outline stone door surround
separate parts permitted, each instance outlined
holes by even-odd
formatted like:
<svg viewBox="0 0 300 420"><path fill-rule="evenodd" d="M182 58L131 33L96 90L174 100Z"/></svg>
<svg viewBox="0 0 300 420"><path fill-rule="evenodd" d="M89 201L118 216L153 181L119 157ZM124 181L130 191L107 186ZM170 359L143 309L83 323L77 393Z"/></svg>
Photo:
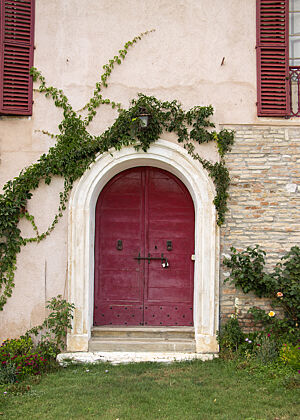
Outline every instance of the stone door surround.
<svg viewBox="0 0 300 420"><path fill-rule="evenodd" d="M216 224L216 212L213 200L215 191L213 184L205 170L179 144L159 139L156 143L152 144L147 153L141 151L137 151L132 147L125 147L119 151L113 151L112 155L108 153L99 156L75 186L70 199L68 222L68 299L76 305L72 327L67 336L67 351L87 351L93 323L94 283L94 244L95 222L95 207L100 192L109 180L119 172L137 166L153 166L171 172L183 182L189 191L193 200L195 208L195 248L194 295L194 319L196 348L198 353L214 353L218 351L216 332L218 328L219 304L218 260L219 256L219 230Z"/></svg>

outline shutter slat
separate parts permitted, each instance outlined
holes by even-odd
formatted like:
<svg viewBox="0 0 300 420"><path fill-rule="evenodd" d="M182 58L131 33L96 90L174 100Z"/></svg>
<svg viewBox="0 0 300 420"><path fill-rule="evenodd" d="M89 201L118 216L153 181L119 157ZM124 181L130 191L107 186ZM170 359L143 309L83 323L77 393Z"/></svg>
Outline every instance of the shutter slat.
<svg viewBox="0 0 300 420"><path fill-rule="evenodd" d="M33 44L34 22L34 0L2 0L1 5L1 35L2 33L1 46L0 81L0 114L31 115L32 111L32 78L29 74L29 70L33 65Z"/></svg>
<svg viewBox="0 0 300 420"><path fill-rule="evenodd" d="M289 115L290 109L288 75L288 0L257 0L257 80L258 102L258 116L284 116Z"/></svg>

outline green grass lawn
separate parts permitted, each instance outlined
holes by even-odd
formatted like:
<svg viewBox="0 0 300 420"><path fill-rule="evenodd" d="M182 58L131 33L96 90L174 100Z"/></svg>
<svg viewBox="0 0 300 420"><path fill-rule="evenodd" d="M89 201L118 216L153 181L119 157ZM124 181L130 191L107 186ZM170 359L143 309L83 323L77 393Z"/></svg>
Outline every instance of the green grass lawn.
<svg viewBox="0 0 300 420"><path fill-rule="evenodd" d="M250 372L244 369L237 369L236 363L218 360L207 362L196 361L170 364L143 363L117 366L107 364L70 366L44 376L38 384L28 380L22 386L28 385L29 391L21 393L9 391L4 395L7 386L0 386L0 419L107 419L111 420L136 419L239 419L243 420L262 419L300 419L299 403L300 399L299 388L289 389L285 387L283 379L264 372Z"/></svg>

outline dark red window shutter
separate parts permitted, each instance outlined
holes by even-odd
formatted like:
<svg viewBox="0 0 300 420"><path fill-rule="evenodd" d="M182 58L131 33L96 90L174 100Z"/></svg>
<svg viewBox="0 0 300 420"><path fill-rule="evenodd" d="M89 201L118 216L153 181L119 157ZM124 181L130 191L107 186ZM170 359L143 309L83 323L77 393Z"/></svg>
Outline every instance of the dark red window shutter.
<svg viewBox="0 0 300 420"><path fill-rule="evenodd" d="M257 78L258 100L258 116L287 116L290 112L289 87L288 75L289 73L288 48L288 24L289 0L257 0Z"/></svg>
<svg viewBox="0 0 300 420"><path fill-rule="evenodd" d="M0 36L1 40L0 51L0 114L23 115L32 115L32 78L28 73L33 64L34 30L34 0L1 0L0 21Z"/></svg>

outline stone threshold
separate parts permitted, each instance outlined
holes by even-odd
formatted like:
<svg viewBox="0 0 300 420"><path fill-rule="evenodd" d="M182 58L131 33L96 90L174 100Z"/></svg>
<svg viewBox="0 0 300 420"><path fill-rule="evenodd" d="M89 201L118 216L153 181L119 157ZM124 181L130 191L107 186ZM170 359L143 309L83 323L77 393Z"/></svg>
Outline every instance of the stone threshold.
<svg viewBox="0 0 300 420"><path fill-rule="evenodd" d="M70 364L94 364L102 362L107 362L114 365L143 362L151 362L168 363L193 360L197 359L204 361L211 360L216 357L218 357L218 355L214 353L191 353L169 352L75 352L71 353L60 353L57 357L58 363L62 366L66 366Z"/></svg>

